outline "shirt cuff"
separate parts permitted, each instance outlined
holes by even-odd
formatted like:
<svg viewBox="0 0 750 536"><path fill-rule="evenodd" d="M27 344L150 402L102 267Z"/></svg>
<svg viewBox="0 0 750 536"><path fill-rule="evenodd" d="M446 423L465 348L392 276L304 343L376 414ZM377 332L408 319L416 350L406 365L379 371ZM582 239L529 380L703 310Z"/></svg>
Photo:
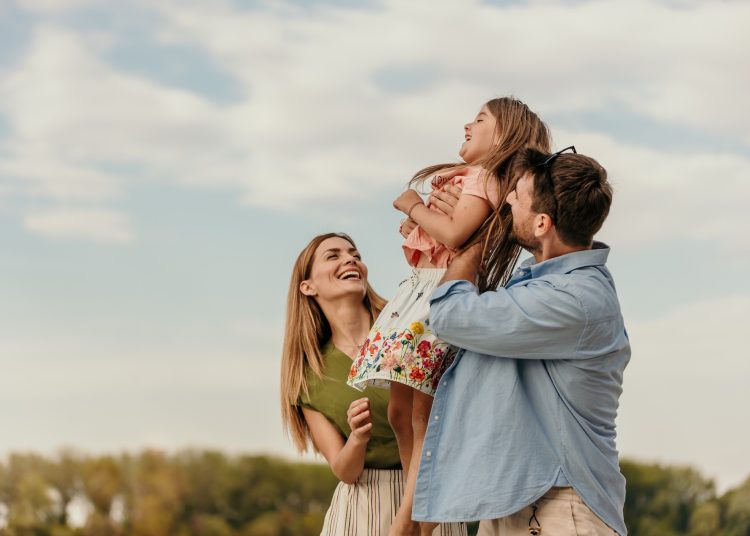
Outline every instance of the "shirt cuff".
<svg viewBox="0 0 750 536"><path fill-rule="evenodd" d="M430 299L430 304L456 291L469 292L467 291L477 292L477 287L468 281L464 280L455 280L447 282L435 289Z"/></svg>

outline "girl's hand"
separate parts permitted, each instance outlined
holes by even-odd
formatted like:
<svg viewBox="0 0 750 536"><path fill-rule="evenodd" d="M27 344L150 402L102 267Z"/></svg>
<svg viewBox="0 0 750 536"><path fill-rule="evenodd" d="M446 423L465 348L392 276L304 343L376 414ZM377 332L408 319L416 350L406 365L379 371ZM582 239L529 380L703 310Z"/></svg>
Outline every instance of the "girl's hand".
<svg viewBox="0 0 750 536"><path fill-rule="evenodd" d="M350 405L347 411L347 420L352 432L349 438L359 443L366 443L369 441L372 427L371 417L369 409L369 401L367 397L353 401Z"/></svg>
<svg viewBox="0 0 750 536"><path fill-rule="evenodd" d="M408 215L408 211L417 203L421 203L422 199L420 195L413 189L409 189L402 193L394 200L393 204L394 208L401 211Z"/></svg>
<svg viewBox="0 0 750 536"><path fill-rule="evenodd" d="M417 224L415 221L407 217L406 219L402 220L399 229L399 233L406 239L412 231L416 228Z"/></svg>

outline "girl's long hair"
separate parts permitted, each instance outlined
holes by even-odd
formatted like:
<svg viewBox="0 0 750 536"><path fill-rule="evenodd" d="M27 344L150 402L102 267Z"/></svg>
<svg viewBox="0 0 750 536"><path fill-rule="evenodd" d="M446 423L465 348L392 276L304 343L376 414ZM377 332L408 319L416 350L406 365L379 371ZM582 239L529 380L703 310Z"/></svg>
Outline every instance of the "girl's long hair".
<svg viewBox="0 0 750 536"><path fill-rule="evenodd" d="M481 292L494 289L508 281L521 249L511 237L512 227L511 213L505 201L508 194L513 190L517 178L513 176L511 163L515 155L523 149L532 148L545 152L550 152L551 138L548 128L542 120L521 101L513 97L503 97L490 100L485 104L496 120L495 135L496 142L489 154L480 160L469 164L481 166L488 171L489 180L496 180L498 185L499 203L481 226L460 249L464 250L482 241L483 245L482 266L477 283ZM429 166L417 172L411 180L410 185L419 184L443 169L466 166L461 162Z"/></svg>
<svg viewBox="0 0 750 536"><path fill-rule="evenodd" d="M308 392L306 374L308 367L317 377L322 377L324 365L321 348L330 338L332 334L329 323L315 299L300 292L300 283L310 277L316 250L324 240L335 237L344 238L356 248L353 240L347 235L342 233L326 233L313 238L297 257L292 272L288 293L281 368L281 404L283 425L286 433L293 441L297 449L302 452L306 451L310 442L310 432L298 401L301 394ZM368 283L363 304L370 313L373 322L385 305L385 300L376 293Z"/></svg>

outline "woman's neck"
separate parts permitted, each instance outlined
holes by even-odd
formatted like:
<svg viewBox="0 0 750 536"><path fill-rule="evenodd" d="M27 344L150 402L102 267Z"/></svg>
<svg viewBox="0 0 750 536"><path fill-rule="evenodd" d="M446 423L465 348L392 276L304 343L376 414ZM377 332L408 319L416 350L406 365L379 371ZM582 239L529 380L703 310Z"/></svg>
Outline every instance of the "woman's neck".
<svg viewBox="0 0 750 536"><path fill-rule="evenodd" d="M331 303L321 304L321 308L331 328L333 345L353 359L358 353L371 327L371 318L369 310L365 307L361 299L356 300L343 300Z"/></svg>

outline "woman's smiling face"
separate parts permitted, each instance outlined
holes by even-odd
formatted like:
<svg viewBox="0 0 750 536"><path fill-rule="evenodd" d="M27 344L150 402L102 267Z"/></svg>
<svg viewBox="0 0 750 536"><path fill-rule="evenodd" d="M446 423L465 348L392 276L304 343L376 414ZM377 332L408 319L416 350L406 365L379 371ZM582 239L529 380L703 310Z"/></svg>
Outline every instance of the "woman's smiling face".
<svg viewBox="0 0 750 536"><path fill-rule="evenodd" d="M485 104L481 109L474 120L464 126L465 136L465 140L459 151L459 155L465 162L470 164L475 162L488 155L490 151L495 143L495 134L496 120Z"/></svg>
<svg viewBox="0 0 750 536"><path fill-rule="evenodd" d="M309 278L303 281L300 286L300 291L308 296L312 296L318 301L333 301L339 298L353 294L364 300L367 287L367 267L362 261L359 252L348 240L340 237L331 237L321 242L315 252Z"/></svg>

